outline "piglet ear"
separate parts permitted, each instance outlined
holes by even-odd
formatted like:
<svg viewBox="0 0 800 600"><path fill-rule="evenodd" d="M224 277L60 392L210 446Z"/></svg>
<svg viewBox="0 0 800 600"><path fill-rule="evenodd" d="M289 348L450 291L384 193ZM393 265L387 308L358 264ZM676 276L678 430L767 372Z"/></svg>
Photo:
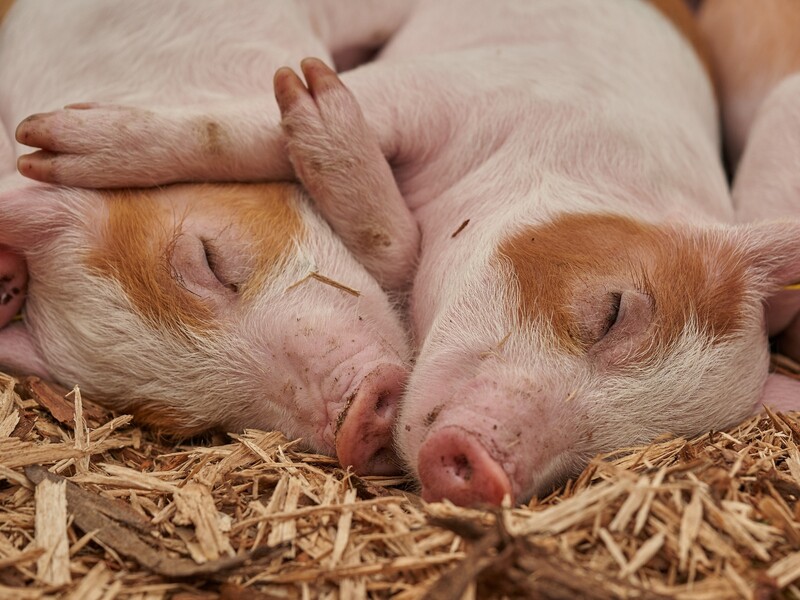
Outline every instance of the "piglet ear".
<svg viewBox="0 0 800 600"><path fill-rule="evenodd" d="M15 322L0 330L0 365L14 372L29 374L33 374L46 379L53 379L46 368L45 362L32 337L23 322Z"/></svg>
<svg viewBox="0 0 800 600"><path fill-rule="evenodd" d="M800 283L800 221L782 220L754 224L740 228L741 241L752 272L757 276L766 291L777 293L788 286Z"/></svg>
<svg viewBox="0 0 800 600"><path fill-rule="evenodd" d="M739 229L744 237L741 242L749 268L754 276L757 289L764 297L768 335L776 339L778 350L796 361L800 361L800 224L800 223L786 220L756 224Z"/></svg>
<svg viewBox="0 0 800 600"><path fill-rule="evenodd" d="M42 242L51 238L53 233L64 223L67 212L67 193L64 188L33 182L24 178L17 173L0 178L0 244L23 255Z"/></svg>
<svg viewBox="0 0 800 600"><path fill-rule="evenodd" d="M6 326L19 312L24 301L28 280L28 257L60 229L68 226L68 205L76 196L60 188L30 182L16 173L0 179L0 327Z"/></svg>

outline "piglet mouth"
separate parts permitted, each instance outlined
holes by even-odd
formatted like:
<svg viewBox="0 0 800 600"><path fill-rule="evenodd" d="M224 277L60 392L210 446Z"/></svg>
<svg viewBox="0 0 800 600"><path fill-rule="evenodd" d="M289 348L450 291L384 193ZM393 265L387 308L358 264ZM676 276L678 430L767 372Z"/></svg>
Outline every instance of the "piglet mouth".
<svg viewBox="0 0 800 600"><path fill-rule="evenodd" d="M335 431L335 447L338 460L343 467L352 467L354 472L359 475L395 475L401 472L401 463L394 449L392 435L398 411L399 402L408 374L407 369L394 364L384 363L375 367L364 377L356 390L348 399L345 407L338 416Z"/></svg>

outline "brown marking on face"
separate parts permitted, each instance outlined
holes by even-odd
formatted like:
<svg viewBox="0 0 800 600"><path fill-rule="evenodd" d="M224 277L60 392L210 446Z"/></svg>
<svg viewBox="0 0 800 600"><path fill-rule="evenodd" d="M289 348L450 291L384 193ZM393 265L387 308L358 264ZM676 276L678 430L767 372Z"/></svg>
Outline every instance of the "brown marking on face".
<svg viewBox="0 0 800 600"><path fill-rule="evenodd" d="M90 269L119 283L136 311L156 328L163 328L180 333L186 328L197 330L209 329L212 318L211 310L199 298L186 293L173 275L169 262L169 247L176 234L171 207L157 199L161 192L146 190L108 191L106 203L108 214L100 247L92 251L86 261Z"/></svg>
<svg viewBox="0 0 800 600"><path fill-rule="evenodd" d="M712 85L716 97L719 97L719 91L718 78L712 65L711 53L707 43L700 30L691 9L686 5L685 0L648 0L652 5L667 18L692 46L707 73Z"/></svg>
<svg viewBox="0 0 800 600"><path fill-rule="evenodd" d="M649 295L653 302L653 321L641 355L646 356L658 349L666 349L677 340L690 318L694 315L700 329L711 339L720 339L736 331L741 325L743 316L741 308L746 289L746 270L735 247L704 233L680 234L670 227L647 224L620 216L565 214L544 225L526 227L501 243L497 254L510 266L518 285L521 300L516 313L522 323L531 323L540 319L551 325L560 345L573 354L585 353L592 341L585 338L583 323L576 322L576 302L593 301L592 294L597 294L597 303L604 302L603 294L616 286L629 286Z"/></svg>
<svg viewBox="0 0 800 600"><path fill-rule="evenodd" d="M220 225L220 229L230 226L240 233L237 241L243 242L250 268L248 277L238 287L243 300L251 300L265 284L295 243L303 234L300 217L289 200L298 187L288 184L263 185L181 185L152 190L126 190L106 192L107 215L99 246L90 252L87 259L87 266L98 274L116 280L122 287L136 312L155 328L184 334L189 330L199 333L213 330L216 324L211 306L182 287L180 273L175 273L170 263L171 249L187 218L202 218Z"/></svg>

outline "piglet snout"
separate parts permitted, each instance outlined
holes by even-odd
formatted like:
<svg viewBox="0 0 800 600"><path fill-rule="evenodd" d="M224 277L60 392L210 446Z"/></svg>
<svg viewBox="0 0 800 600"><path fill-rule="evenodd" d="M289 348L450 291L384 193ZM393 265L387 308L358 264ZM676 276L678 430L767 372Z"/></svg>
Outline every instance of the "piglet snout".
<svg viewBox="0 0 800 600"><path fill-rule="evenodd" d="M28 277L25 260L19 255L0 245L0 328L4 326L11 321L21 308L24 301Z"/></svg>
<svg viewBox="0 0 800 600"><path fill-rule="evenodd" d="M338 460L343 467L352 466L354 472L360 475L389 475L399 473L401 463L393 449L392 433L397 414L398 405L408 373L406 369L394 364L381 364L369 372L363 379L349 405L344 412L337 430L335 445Z"/></svg>
<svg viewBox="0 0 800 600"><path fill-rule="evenodd" d="M513 498L510 480L499 463L494 460L480 441L472 434L458 427L446 427L432 433L423 444L418 455L419 466L418 470L422 486L422 496L428 502L446 499L460 506L473 506L485 504L500 505L505 495L509 494Z"/></svg>

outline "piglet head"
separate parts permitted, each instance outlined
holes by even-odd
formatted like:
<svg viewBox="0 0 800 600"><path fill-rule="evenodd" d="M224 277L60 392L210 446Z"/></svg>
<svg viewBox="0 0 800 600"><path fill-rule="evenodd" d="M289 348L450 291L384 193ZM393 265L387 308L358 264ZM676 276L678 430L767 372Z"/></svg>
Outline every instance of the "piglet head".
<svg viewBox="0 0 800 600"><path fill-rule="evenodd" d="M51 376L68 384L77 384L118 411L130 411L140 420L168 431L187 434L208 429L278 428L291 437L301 437L315 450L335 455L362 474L396 470L390 447L396 405L406 377L409 353L405 332L387 296L348 252L312 208L301 187L285 184L263 185L182 185L150 190L100 192L41 186L11 187L0 197L0 241L7 249L0 256L28 288L23 320L0 331L0 365Z"/></svg>
<svg viewBox="0 0 800 600"><path fill-rule="evenodd" d="M784 284L800 278L800 223L781 223L739 228L706 229L648 224L621 216L561 214L549 222L498 235L497 245L464 271L469 272L432 323L428 341L421 350L398 424L398 446L421 482L423 496L431 501L446 498L460 504L499 503L506 494L518 501L549 490L580 470L594 454L646 442L665 432L686 436L731 425L753 413L763 400L769 360L763 303Z"/></svg>

